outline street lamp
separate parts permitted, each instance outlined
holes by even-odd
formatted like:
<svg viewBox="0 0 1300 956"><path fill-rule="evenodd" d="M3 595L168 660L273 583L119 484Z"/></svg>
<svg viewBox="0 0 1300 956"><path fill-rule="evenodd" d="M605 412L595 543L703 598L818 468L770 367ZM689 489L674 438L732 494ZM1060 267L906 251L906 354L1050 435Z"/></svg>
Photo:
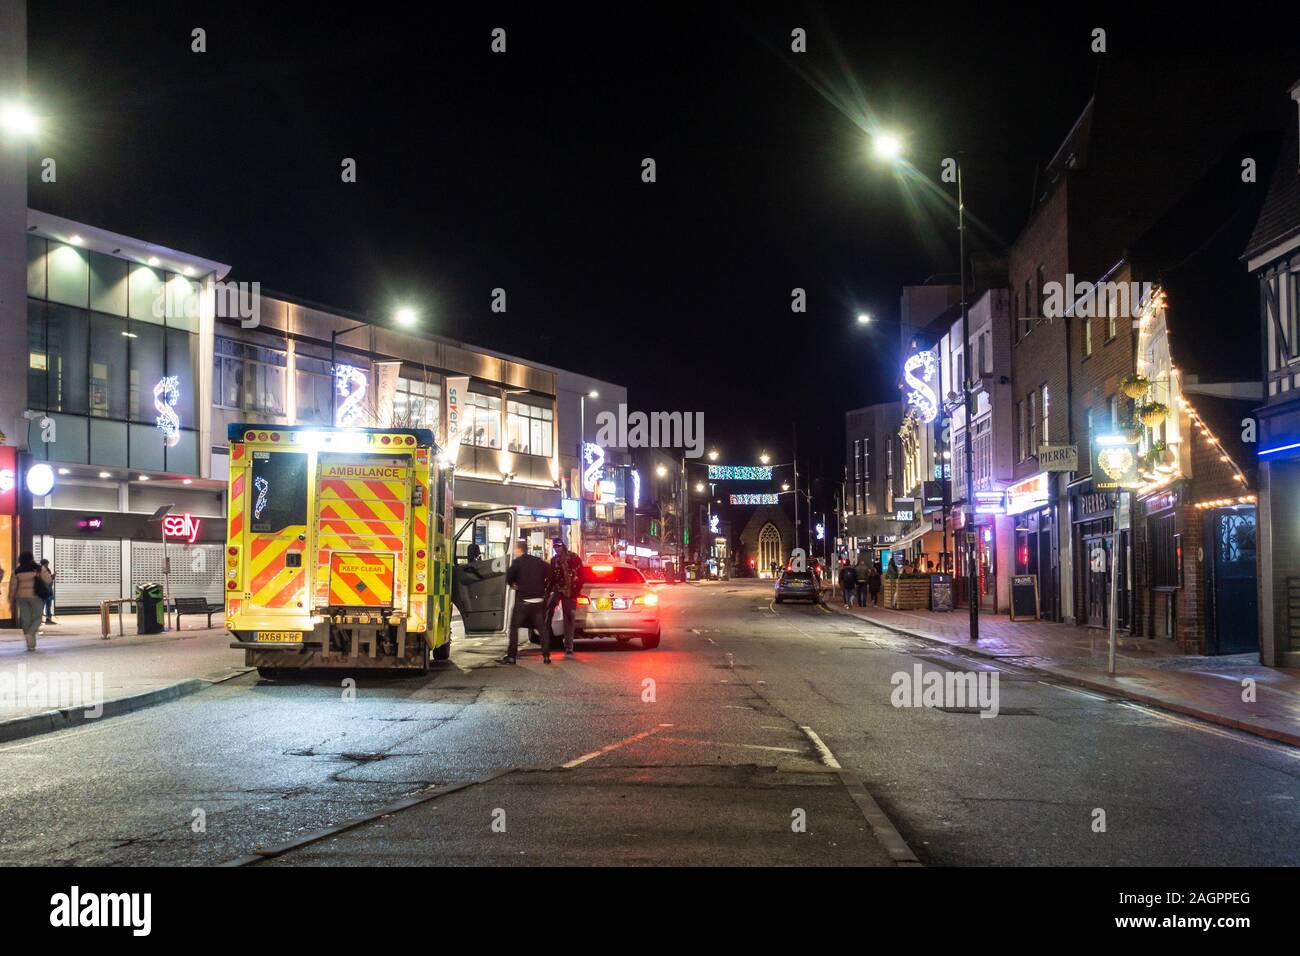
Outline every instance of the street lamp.
<svg viewBox="0 0 1300 956"><path fill-rule="evenodd" d="M888 161L897 160L902 154L902 144L899 136L889 133L883 133L874 137L873 144L875 155L880 159Z"/></svg>
<svg viewBox="0 0 1300 956"><path fill-rule="evenodd" d="M11 102L0 106L0 126L7 134L23 137L31 137L35 135L39 124L35 115L25 104L18 102Z"/></svg>
<svg viewBox="0 0 1300 956"><path fill-rule="evenodd" d="M761 463L765 466L769 464L770 460L770 456L764 451L759 457Z"/></svg>
<svg viewBox="0 0 1300 956"><path fill-rule="evenodd" d="M966 517L964 527L967 556L967 590L968 594L970 641L979 642L978 604L975 590L978 579L976 549L970 545L970 537L974 531L972 384L971 355L968 314L965 247L966 243L962 163L959 155L955 159L956 170L962 337L964 359L963 363L964 423L965 431L964 454L965 494L964 512ZM902 149L901 141L895 134L883 133L876 136L874 142L876 155L885 160L897 163L901 159Z"/></svg>
<svg viewBox="0 0 1300 956"><path fill-rule="evenodd" d="M656 467L656 475L660 478L664 478L667 474L667 468L661 464Z"/></svg>
<svg viewBox="0 0 1300 956"><path fill-rule="evenodd" d="M719 456L719 452L715 449L713 449L708 452L708 457L710 461L714 461L716 462Z"/></svg>
<svg viewBox="0 0 1300 956"><path fill-rule="evenodd" d="M872 317L867 313L864 312L857 315L857 322L860 324L865 325L872 322Z"/></svg>

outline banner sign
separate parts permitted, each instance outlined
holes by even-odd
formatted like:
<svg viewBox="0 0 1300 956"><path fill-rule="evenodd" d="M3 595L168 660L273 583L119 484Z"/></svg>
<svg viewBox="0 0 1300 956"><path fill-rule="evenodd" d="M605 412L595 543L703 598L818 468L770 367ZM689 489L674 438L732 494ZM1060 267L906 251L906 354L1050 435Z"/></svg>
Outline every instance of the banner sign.
<svg viewBox="0 0 1300 956"><path fill-rule="evenodd" d="M1078 450L1077 445L1039 445L1037 457L1039 465L1045 472L1072 472L1078 470Z"/></svg>
<svg viewBox="0 0 1300 956"><path fill-rule="evenodd" d="M469 424L467 414L472 410L467 405L469 380L468 376L450 376L445 379L447 419L444 452L450 462L455 463L458 456L462 433Z"/></svg>
<svg viewBox="0 0 1300 956"><path fill-rule="evenodd" d="M1124 435L1095 435L1092 447L1092 489L1100 491L1135 487L1139 485L1137 443L1128 441Z"/></svg>

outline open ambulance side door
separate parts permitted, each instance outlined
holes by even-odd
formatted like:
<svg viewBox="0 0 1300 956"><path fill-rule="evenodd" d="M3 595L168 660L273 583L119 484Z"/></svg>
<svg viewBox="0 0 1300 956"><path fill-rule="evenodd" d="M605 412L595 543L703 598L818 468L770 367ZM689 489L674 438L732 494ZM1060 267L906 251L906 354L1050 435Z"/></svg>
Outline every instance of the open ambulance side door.
<svg viewBox="0 0 1300 956"><path fill-rule="evenodd" d="M517 515L513 509L499 509L479 513L470 518L456 531L452 546L452 601L459 612L467 634L502 633L506 629L509 591L506 581L506 573L513 556ZM472 549L477 549L477 560L471 560Z"/></svg>

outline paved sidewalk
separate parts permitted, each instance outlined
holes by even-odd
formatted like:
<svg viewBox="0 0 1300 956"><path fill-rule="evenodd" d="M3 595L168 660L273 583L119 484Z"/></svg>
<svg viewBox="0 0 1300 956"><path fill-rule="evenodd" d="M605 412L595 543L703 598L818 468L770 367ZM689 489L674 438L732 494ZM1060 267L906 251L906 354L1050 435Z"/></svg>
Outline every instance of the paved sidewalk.
<svg viewBox="0 0 1300 956"><path fill-rule="evenodd" d="M1040 622L1012 622L1000 616L981 614L979 644L970 643L968 613L961 608L952 612L902 611L874 607L846 609L828 594L826 606L917 638L960 647L963 651L1042 671L1064 681L1291 744L1300 747L1300 669L1261 667L1257 653L1212 657L1179 655L1170 641L1120 636L1117 643L1116 676L1106 674L1108 633L1099 629ZM1255 701L1242 700L1246 678L1255 681Z"/></svg>
<svg viewBox="0 0 1300 956"><path fill-rule="evenodd" d="M186 625L182 630L153 635L135 635L133 623L127 622L124 636L116 635L116 619L111 640L101 639L99 615L64 615L42 630L35 653L27 653L21 630L0 630L0 740L9 740L60 729L78 723L104 706L104 715L127 712L178 697L245 671L242 652L229 648L230 637L223 629Z"/></svg>

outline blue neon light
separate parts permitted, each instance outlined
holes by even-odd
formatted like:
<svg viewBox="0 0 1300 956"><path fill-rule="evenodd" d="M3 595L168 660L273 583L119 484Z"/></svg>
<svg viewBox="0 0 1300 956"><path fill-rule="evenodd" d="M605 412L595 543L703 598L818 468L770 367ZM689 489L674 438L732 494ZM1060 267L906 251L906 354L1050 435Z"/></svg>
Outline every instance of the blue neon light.
<svg viewBox="0 0 1300 956"><path fill-rule="evenodd" d="M1285 451L1300 448L1300 442L1294 442L1289 444L1268 449L1263 449L1257 454L1261 457Z"/></svg>

